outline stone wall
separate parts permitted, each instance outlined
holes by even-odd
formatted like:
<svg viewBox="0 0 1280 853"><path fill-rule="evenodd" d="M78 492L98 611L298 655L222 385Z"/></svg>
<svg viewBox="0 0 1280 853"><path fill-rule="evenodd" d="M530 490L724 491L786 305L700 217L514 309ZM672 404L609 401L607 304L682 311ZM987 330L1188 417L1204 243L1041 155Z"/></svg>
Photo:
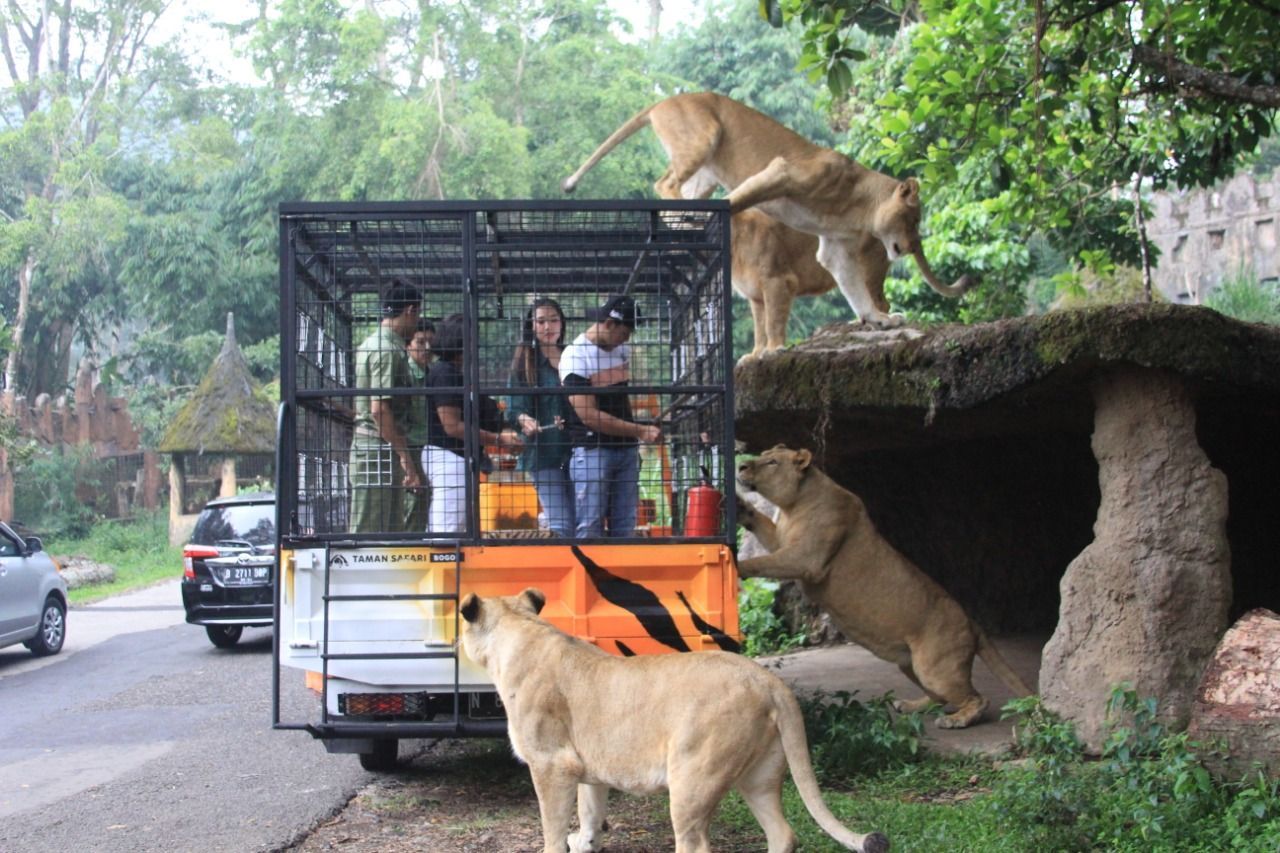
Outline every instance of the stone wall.
<svg viewBox="0 0 1280 853"><path fill-rule="evenodd" d="M77 372L73 396L60 395L56 399L42 393L32 401L9 390L0 394L0 412L14 420L20 434L34 439L44 446L66 445L90 447L96 459L121 458L134 455L141 456L141 463L126 467L130 474L129 481L113 483L114 495L102 508L110 516L127 515L137 504L149 509L158 508L161 482L157 456L153 451L142 451L139 432L131 421L125 397L111 397L104 386L96 380L96 370L84 361ZM5 450L0 449L0 518L12 518L14 510L14 482Z"/></svg>
<svg viewBox="0 0 1280 853"><path fill-rule="evenodd" d="M1152 200L1156 212L1148 225L1149 235L1161 252L1153 281L1164 296L1174 303L1199 304L1226 278L1244 269L1263 281L1280 279L1280 173L1280 169L1263 179L1250 174L1241 174L1213 188L1192 191L1157 193Z"/></svg>

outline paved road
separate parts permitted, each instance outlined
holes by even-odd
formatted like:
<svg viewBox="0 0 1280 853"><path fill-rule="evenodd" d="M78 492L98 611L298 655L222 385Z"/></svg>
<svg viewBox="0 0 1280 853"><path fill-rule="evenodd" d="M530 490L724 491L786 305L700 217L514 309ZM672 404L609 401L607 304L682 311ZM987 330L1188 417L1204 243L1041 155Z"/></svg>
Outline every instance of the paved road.
<svg viewBox="0 0 1280 853"><path fill-rule="evenodd" d="M351 755L331 755L304 733L271 730L271 634L269 629L247 629L241 643L232 650L215 650L200 628L184 624L177 581L70 611L66 646L59 656L36 660L21 645L0 650L0 852L51 851L256 851L281 849L344 805L370 777ZM314 700L286 670L285 719L305 719Z"/></svg>

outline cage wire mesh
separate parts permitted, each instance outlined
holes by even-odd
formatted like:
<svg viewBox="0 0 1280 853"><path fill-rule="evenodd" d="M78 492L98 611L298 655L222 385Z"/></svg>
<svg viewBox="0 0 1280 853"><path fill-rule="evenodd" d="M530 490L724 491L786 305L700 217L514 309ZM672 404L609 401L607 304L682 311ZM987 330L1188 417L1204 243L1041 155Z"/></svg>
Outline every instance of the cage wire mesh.
<svg viewBox="0 0 1280 853"><path fill-rule="evenodd" d="M717 203L507 203L375 205L286 204L281 209L283 398L291 415L280 481L287 535L324 539L491 540L558 537L611 540L662 537L711 537L724 541L728 535L724 501L732 464L727 210Z"/></svg>

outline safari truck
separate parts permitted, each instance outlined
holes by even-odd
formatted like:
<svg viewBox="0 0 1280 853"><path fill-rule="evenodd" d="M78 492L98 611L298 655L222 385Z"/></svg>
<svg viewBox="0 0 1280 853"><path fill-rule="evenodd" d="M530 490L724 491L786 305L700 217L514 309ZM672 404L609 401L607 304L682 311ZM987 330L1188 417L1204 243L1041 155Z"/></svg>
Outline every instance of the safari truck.
<svg viewBox="0 0 1280 853"><path fill-rule="evenodd" d="M724 202L496 202L288 203L280 206L281 395L277 468L278 564L274 618L273 725L308 731L332 752L355 753L369 770L394 767L402 738L502 737L506 723L493 684L459 648L459 604L468 594L509 595L533 586L547 594L543 616L558 627L618 656L738 648L733 500L725 500L734 468L729 216ZM624 392L634 422L659 426L662 440L639 444L636 525L620 523L602 536L558 536L549 531L536 488L511 447L485 446L493 411L513 426L513 352L527 333L532 301L549 297L563 310L565 345L590 328L611 296L627 295L635 313ZM461 482L416 488L396 474L394 455L362 418L372 402L426 410L437 400L462 416ZM407 383L359 378L382 374L361 367L375 351L382 365L397 363L401 341L383 331L389 290L407 284L421 292L422 317L462 327L460 368L441 386L436 371ZM373 487L384 498L443 500L443 487L461 489L465 521L445 532L386 513L376 530L352 520L356 489ZM560 386L517 389L519 394L599 399L611 389ZM537 435L567 436L583 423L536 423Z"/></svg>

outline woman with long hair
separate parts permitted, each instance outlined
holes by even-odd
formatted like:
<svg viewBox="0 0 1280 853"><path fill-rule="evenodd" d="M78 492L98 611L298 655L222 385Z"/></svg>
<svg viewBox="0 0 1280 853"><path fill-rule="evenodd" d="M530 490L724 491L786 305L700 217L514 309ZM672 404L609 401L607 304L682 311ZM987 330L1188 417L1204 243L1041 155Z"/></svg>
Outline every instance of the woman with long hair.
<svg viewBox="0 0 1280 853"><path fill-rule="evenodd" d="M574 494L566 466L572 449L563 425L568 414L567 399L561 394L516 394L511 397L507 410L507 421L520 430L525 442L525 449L518 460L518 469L528 473L533 480L548 527L558 536L572 538L575 530ZM509 385L514 388L560 388L559 370L560 356L564 348L565 316L560 306L553 298L541 297L533 301L526 313L520 342L516 347L512 361Z"/></svg>
<svg viewBox="0 0 1280 853"><path fill-rule="evenodd" d="M422 452L422 465L431 489L431 501L428 514L428 531L434 533L464 532L466 528L466 433L463 418L463 353L464 327L462 314L455 314L445 319L437 328L432 350L438 357L428 373L427 385L431 393L428 409L427 443ZM479 439L482 446L495 445L518 451L524 447L518 432L504 427L501 412L496 401L482 395L479 399Z"/></svg>

